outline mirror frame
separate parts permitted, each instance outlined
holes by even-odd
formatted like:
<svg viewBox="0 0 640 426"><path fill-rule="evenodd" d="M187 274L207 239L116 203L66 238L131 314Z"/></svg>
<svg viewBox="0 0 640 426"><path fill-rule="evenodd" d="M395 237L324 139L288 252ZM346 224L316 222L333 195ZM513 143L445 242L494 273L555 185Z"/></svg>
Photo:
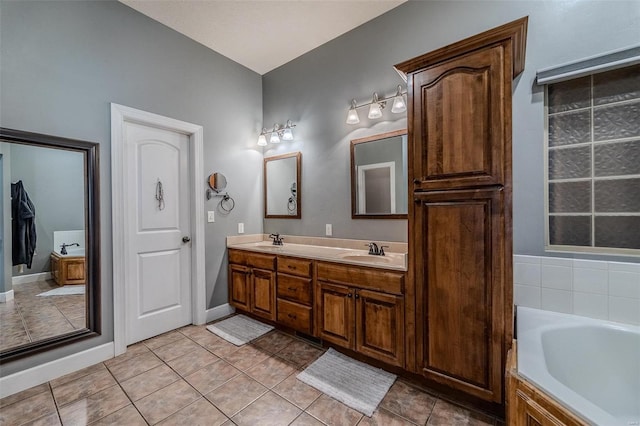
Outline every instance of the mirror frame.
<svg viewBox="0 0 640 426"><path fill-rule="evenodd" d="M22 345L0 352L0 364L2 364L86 339L101 335L101 299L100 238L100 199L99 176L99 144L91 142L4 128L0 128L0 142L5 142L73 151L84 154L85 178L86 178L85 193L86 228L87 249L86 258L87 271L86 296L86 311L87 327L82 329Z"/></svg>
<svg viewBox="0 0 640 426"><path fill-rule="evenodd" d="M263 167L263 192L264 218L267 219L275 218L282 219L301 219L301 189L302 185L301 178L301 152L294 152L285 154L264 158ZM296 193L297 213L296 215L269 215L267 212L267 163L272 161L284 159L296 157L296 177L297 189Z"/></svg>
<svg viewBox="0 0 640 426"><path fill-rule="evenodd" d="M408 213L370 214L357 214L357 193L356 189L357 185L357 181L355 159L355 149L356 145L397 136L407 135L408 133L407 129L399 129L401 130L392 131L352 140L350 144L350 164L351 186L351 203L352 219L408 219Z"/></svg>

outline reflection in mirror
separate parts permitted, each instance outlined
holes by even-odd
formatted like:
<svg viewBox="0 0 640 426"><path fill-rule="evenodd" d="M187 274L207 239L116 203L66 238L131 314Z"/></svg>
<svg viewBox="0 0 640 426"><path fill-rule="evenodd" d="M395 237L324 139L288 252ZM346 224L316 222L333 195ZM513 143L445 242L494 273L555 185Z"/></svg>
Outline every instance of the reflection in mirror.
<svg viewBox="0 0 640 426"><path fill-rule="evenodd" d="M407 166L407 130L400 130L372 136L351 141L351 172L352 218L377 218L381 219L398 218L406 218L408 209Z"/></svg>
<svg viewBox="0 0 640 426"><path fill-rule="evenodd" d="M222 191L226 188L227 184L226 177L221 173L217 172L211 174L208 179L208 183L211 189L217 193Z"/></svg>
<svg viewBox="0 0 640 426"><path fill-rule="evenodd" d="M0 277L0 363L98 333L99 323L96 309L99 289L97 255L97 144L5 129L0 130L0 196L2 200L0 242Z"/></svg>
<svg viewBox="0 0 640 426"><path fill-rule="evenodd" d="M264 158L264 192L265 218L301 218L300 196L301 166L301 153L297 152L268 158Z"/></svg>

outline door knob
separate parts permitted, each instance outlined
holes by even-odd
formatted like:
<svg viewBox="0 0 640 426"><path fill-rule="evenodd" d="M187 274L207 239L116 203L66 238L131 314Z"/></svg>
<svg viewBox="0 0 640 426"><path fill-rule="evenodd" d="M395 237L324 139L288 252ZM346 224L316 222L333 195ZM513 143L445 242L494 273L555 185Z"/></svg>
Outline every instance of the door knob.
<svg viewBox="0 0 640 426"><path fill-rule="evenodd" d="M191 240L189 236L185 236L182 238L182 242L184 243L188 243Z"/></svg>

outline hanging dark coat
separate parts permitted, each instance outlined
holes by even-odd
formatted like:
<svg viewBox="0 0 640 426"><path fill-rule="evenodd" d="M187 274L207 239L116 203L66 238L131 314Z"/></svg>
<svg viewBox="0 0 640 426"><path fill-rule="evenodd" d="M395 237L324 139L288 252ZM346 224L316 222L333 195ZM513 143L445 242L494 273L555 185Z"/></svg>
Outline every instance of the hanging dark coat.
<svg viewBox="0 0 640 426"><path fill-rule="evenodd" d="M24 264L31 268L36 245L36 241L35 208L23 186L22 181L19 181L11 185L12 209L12 258L14 266Z"/></svg>

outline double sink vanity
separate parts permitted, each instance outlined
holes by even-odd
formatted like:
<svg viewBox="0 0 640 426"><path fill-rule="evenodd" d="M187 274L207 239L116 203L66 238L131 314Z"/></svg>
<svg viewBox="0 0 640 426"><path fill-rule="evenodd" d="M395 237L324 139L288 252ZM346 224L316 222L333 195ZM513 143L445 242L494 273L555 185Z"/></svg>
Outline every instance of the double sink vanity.
<svg viewBox="0 0 640 426"><path fill-rule="evenodd" d="M405 243L385 243L388 247L384 255L371 255L365 241L301 237L288 237L283 245L274 245L267 235L228 237L227 242L229 253L229 302L235 308L309 337L320 339L394 366L404 367L404 296L407 264Z"/></svg>

